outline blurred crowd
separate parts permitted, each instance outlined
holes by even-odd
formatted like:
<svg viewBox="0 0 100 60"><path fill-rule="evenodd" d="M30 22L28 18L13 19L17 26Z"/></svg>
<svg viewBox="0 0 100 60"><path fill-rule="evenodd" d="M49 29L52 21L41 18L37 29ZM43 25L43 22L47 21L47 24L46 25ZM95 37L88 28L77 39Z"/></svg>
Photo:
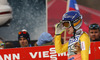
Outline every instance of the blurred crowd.
<svg viewBox="0 0 100 60"><path fill-rule="evenodd" d="M53 35L49 34L51 33L43 32L38 39L37 42L36 42L32 45L37 46L43 46L50 45L54 45L54 37L51 36ZM30 39L30 35L26 29L21 30L23 31L18 32L18 40L20 47L32 47ZM100 26L98 24L94 23L94 24L89 25L89 33L88 34L90 37L91 42L95 42L100 41ZM18 48L15 46L14 45L12 42L5 42L5 41L1 36L0 39L0 49L14 48ZM63 44L67 41L64 41L63 37L61 40L62 44Z"/></svg>

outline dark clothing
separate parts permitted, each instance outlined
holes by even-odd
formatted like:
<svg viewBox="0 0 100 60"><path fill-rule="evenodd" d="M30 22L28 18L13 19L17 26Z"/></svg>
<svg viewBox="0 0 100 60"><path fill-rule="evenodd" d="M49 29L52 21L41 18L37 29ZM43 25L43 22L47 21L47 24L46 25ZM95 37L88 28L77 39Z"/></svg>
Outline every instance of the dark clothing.
<svg viewBox="0 0 100 60"><path fill-rule="evenodd" d="M95 42L100 41L100 39L95 39L97 40L91 40L91 42Z"/></svg>

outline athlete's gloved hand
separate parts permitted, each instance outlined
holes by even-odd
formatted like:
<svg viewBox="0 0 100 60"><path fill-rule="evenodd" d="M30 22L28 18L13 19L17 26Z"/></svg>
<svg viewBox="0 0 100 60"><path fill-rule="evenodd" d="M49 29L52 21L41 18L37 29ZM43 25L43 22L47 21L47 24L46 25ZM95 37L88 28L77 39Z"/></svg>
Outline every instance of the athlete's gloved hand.
<svg viewBox="0 0 100 60"><path fill-rule="evenodd" d="M77 51L77 50L73 44L71 47L71 51L73 52Z"/></svg>
<svg viewBox="0 0 100 60"><path fill-rule="evenodd" d="M71 51L76 52L77 52L81 51L81 47L79 42L77 42L70 47L72 48Z"/></svg>
<svg viewBox="0 0 100 60"><path fill-rule="evenodd" d="M67 28L62 25L62 22L58 23L55 25L55 35L59 35L63 33L65 30Z"/></svg>
<svg viewBox="0 0 100 60"><path fill-rule="evenodd" d="M52 35L46 32L43 32L40 36L37 42L37 45L40 46L48 42L51 42L53 39L53 37L51 36Z"/></svg>

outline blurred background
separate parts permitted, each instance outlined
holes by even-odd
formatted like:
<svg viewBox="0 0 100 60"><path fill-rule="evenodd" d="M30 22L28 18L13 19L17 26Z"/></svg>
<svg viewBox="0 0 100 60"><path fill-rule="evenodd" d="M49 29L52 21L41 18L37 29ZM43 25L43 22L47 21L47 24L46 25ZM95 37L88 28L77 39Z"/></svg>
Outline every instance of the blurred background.
<svg viewBox="0 0 100 60"><path fill-rule="evenodd" d="M93 23L96 23L100 25L100 6L99 8L100 4L100 2L99 4L100 0L76 0L79 8L79 10L83 17L83 19L86 25L88 26ZM48 0L48 8L47 6L48 10L48 32L52 34L54 37L54 25L59 22L62 18L62 16L66 11L67 6L66 8L67 4L67 0Z"/></svg>
<svg viewBox="0 0 100 60"><path fill-rule="evenodd" d="M95 9L100 11L100 0L76 0L79 5L82 5L90 8Z"/></svg>
<svg viewBox="0 0 100 60"><path fill-rule="evenodd" d="M46 26L47 26L46 23L46 1L44 0L8 0L9 5L12 7L13 15L12 21L11 21L9 26L7 27L0 27L0 36L4 38L5 41L18 41L18 32L22 30L23 29L25 29L29 32L31 40L37 40L40 35L42 32L46 32L47 31ZM0 0L1 2L4 0Z"/></svg>
<svg viewBox="0 0 100 60"><path fill-rule="evenodd" d="M13 12L12 15L13 13L12 17L13 15L12 21L11 21L9 26L7 27L0 27L0 36L4 38L6 42L7 41L18 41L18 37L17 39L18 35L17 37L19 31L23 30L21 29L25 29L29 32L31 40L31 41L35 41L39 39L38 38L42 32L47 32L51 33L52 36L54 36L54 25L59 22L62 18L62 16L66 11L67 0L47 0L47 1L46 3L46 0L8 0L8 2L12 9ZM86 25L88 26L93 23L96 23L100 25L100 6L99 8L100 4L100 0L76 0L78 4L80 12L83 16L83 19ZM4 1L2 0L0 0L0 1ZM47 3L47 5L45 4ZM46 12L47 10L47 14Z"/></svg>

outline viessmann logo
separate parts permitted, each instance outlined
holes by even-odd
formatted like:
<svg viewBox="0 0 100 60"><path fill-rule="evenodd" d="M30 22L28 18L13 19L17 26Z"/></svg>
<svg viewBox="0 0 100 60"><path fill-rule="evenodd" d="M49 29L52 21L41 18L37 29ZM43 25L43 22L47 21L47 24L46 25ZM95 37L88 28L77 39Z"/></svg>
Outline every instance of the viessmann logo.
<svg viewBox="0 0 100 60"><path fill-rule="evenodd" d="M63 56L67 56L67 53L65 52L60 54L56 54L55 48L53 47L54 48L50 48L49 51L45 51L33 52L34 51L30 52L25 52L28 53L32 60L37 58L40 59L46 58L50 58L50 60L57 60L57 57ZM24 57L21 57L21 53L14 53L16 54L13 53L11 54L5 54L1 56L0 54L0 60L19 60Z"/></svg>
<svg viewBox="0 0 100 60"><path fill-rule="evenodd" d="M58 57L61 56L67 56L66 52L60 54L56 54L55 48L50 48L49 51L38 52L34 52L36 53L29 52L30 56L34 59L38 56L38 58L50 58L52 60L52 59L57 60L57 55Z"/></svg>

